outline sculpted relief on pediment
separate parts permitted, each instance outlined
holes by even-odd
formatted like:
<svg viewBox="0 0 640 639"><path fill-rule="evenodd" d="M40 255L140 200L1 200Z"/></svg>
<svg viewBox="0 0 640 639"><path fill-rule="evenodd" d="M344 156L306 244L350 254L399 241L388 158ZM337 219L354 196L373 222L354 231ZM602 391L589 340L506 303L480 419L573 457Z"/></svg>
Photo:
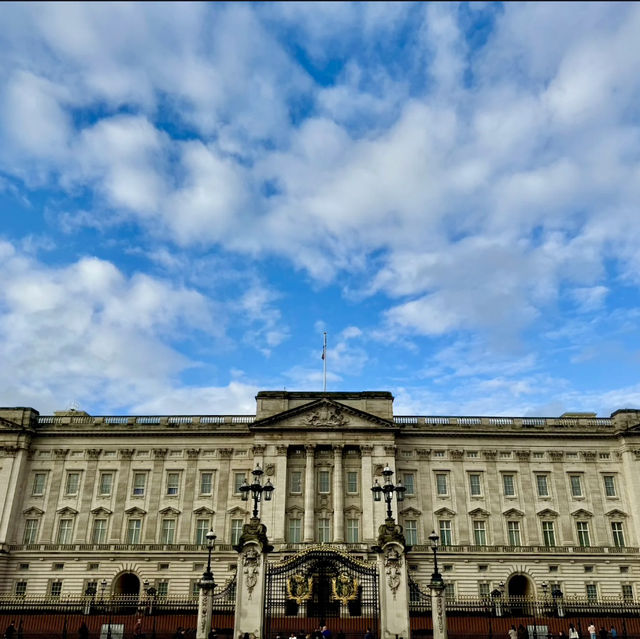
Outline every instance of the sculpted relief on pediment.
<svg viewBox="0 0 640 639"><path fill-rule="evenodd" d="M302 417L302 422L305 426L312 427L320 427L341 428L346 426L350 420L344 413L341 407L328 403L323 403Z"/></svg>

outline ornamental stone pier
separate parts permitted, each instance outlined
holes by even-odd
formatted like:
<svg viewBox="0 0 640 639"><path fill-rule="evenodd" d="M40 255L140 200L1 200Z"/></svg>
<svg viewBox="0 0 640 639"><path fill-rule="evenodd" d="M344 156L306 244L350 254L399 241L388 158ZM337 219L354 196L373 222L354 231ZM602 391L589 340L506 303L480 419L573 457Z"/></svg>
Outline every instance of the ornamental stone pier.
<svg viewBox="0 0 640 639"><path fill-rule="evenodd" d="M244 525L242 534L238 543L234 548L238 553L237 583L234 638L240 637L247 633L259 639L263 639L263 629L265 598L265 574L267 554L274 548L268 542L266 526L260 522L260 518L252 518L249 524Z"/></svg>
<svg viewBox="0 0 640 639"><path fill-rule="evenodd" d="M401 526L395 523L394 519L387 519L384 524L379 527L378 545L373 548L378 554L378 558L380 609L380 639L410 639L408 572L407 568L405 543Z"/></svg>
<svg viewBox="0 0 640 639"><path fill-rule="evenodd" d="M433 639L447 639L447 631L446 612L445 583L441 580L432 580L428 585L431 592L432 615L433 631Z"/></svg>

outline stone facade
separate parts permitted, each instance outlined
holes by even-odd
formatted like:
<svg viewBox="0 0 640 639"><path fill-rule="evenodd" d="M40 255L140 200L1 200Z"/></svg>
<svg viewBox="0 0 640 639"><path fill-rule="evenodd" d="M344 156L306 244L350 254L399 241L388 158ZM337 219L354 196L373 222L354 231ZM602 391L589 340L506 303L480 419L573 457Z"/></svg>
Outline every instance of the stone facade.
<svg viewBox="0 0 640 639"><path fill-rule="evenodd" d="M224 583L236 571L237 553L232 549L251 515L251 503L243 502L238 487L258 463L276 488L271 502L260 504L275 559L312 544L330 543L372 562L378 528L385 520L385 503L372 501L371 487L387 463L407 488L404 503L392 505L411 547L406 562L412 580L427 585L433 568L428 536L434 528L441 538L440 567L450 595L486 595L503 581L511 594L542 595L542 584L560 588L566 596L637 598L640 585L640 411L622 410L603 420L589 414L572 414L556 418L395 416L392 395L386 392L323 393L259 392L256 416L167 416L95 417L75 410L42 417L32 408L0 408L0 594L82 594L88 585L106 579L110 593L135 593L145 579L154 584L161 594L197 597L196 585L207 559L203 536L211 526L218 537L212 559L216 583Z"/></svg>

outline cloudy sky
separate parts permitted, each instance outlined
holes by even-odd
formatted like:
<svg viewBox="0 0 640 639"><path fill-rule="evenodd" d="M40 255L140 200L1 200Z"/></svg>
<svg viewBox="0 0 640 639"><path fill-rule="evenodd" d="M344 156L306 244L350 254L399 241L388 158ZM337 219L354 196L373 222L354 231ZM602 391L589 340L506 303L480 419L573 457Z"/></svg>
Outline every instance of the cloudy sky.
<svg viewBox="0 0 640 639"><path fill-rule="evenodd" d="M322 390L322 332L328 332L328 390L391 390L397 414L550 415L576 409L606 415L618 408L640 406L640 4L339 3L191 4L20 3L0 9L0 406L28 405L47 413L74 405L91 413L252 413L257 389Z"/></svg>

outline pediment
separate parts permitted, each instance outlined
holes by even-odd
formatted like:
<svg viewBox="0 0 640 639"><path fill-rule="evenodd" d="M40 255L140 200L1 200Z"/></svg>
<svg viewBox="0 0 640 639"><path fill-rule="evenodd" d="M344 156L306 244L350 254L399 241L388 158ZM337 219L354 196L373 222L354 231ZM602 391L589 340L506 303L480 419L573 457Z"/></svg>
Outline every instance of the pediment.
<svg viewBox="0 0 640 639"><path fill-rule="evenodd" d="M444 507L443 507L433 512L435 515L440 516L455 516L456 512L451 510L451 509Z"/></svg>
<svg viewBox="0 0 640 639"><path fill-rule="evenodd" d="M477 508L473 510L468 512L469 515L473 517L489 517L491 513L484 509L480 508Z"/></svg>
<svg viewBox="0 0 640 639"><path fill-rule="evenodd" d="M129 515L130 517L131 515L138 516L143 516L147 514L147 511L144 510L138 507L132 507L126 510L125 509L125 514Z"/></svg>
<svg viewBox="0 0 640 639"><path fill-rule="evenodd" d="M357 507L352 505L347 508L344 509L344 513L350 515L355 516L361 514L361 509Z"/></svg>
<svg viewBox="0 0 640 639"><path fill-rule="evenodd" d="M293 506L286 509L286 513L290 515L300 515L300 516L304 513L303 509L297 506Z"/></svg>
<svg viewBox="0 0 640 639"><path fill-rule="evenodd" d="M70 515L74 516L78 514L78 511L72 508L67 506L60 509L56 511L58 514L63 515Z"/></svg>
<svg viewBox="0 0 640 639"><path fill-rule="evenodd" d="M547 518L554 518L558 517L559 513L551 509L547 508L538 512L537 515L538 517Z"/></svg>
<svg viewBox="0 0 640 639"><path fill-rule="evenodd" d="M90 514L99 515L111 515L112 511L106 508L101 506L94 509L90 511L92 513Z"/></svg>
<svg viewBox="0 0 640 639"><path fill-rule="evenodd" d="M608 517L617 518L622 518L627 517L627 513L624 512L619 509L613 509L609 511L604 514Z"/></svg>
<svg viewBox="0 0 640 639"><path fill-rule="evenodd" d="M238 506L236 506L232 508L227 510L227 513L231 515L239 515L243 516L249 513L248 512L247 510Z"/></svg>
<svg viewBox="0 0 640 639"><path fill-rule="evenodd" d="M214 515L215 511L209 508L203 506L194 510L193 513L197 515Z"/></svg>
<svg viewBox="0 0 640 639"><path fill-rule="evenodd" d="M572 516L577 518L578 517L589 517L587 518L593 517L593 513L584 509L579 509L571 513Z"/></svg>
<svg viewBox="0 0 640 639"><path fill-rule="evenodd" d="M382 427L391 429L396 428L393 422L328 398L322 398L297 407L253 422L249 428L253 429L306 430L365 430L378 429Z"/></svg>
<svg viewBox="0 0 640 639"><path fill-rule="evenodd" d="M524 512L519 510L515 508L510 509L503 512L503 516L508 517L522 517L524 516Z"/></svg>
<svg viewBox="0 0 640 639"><path fill-rule="evenodd" d="M0 417L0 431L7 431L20 432L28 429L21 425L9 420L5 418Z"/></svg>
<svg viewBox="0 0 640 639"><path fill-rule="evenodd" d="M175 508L171 507L167 507L159 511L160 514L165 515L179 515L181 511Z"/></svg>
<svg viewBox="0 0 640 639"><path fill-rule="evenodd" d="M36 507L31 507L23 511L23 514L29 516L29 515L34 516L40 516L44 514L44 511Z"/></svg>
<svg viewBox="0 0 640 639"><path fill-rule="evenodd" d="M421 511L413 507L408 507L400 511L400 514L404 516L419 516L422 514Z"/></svg>

